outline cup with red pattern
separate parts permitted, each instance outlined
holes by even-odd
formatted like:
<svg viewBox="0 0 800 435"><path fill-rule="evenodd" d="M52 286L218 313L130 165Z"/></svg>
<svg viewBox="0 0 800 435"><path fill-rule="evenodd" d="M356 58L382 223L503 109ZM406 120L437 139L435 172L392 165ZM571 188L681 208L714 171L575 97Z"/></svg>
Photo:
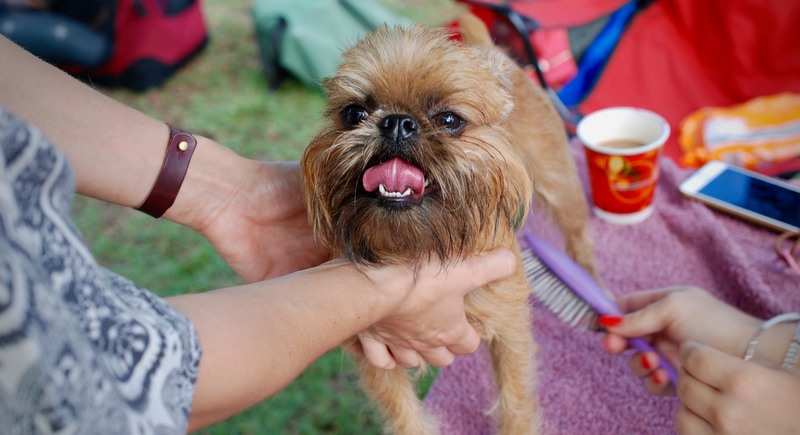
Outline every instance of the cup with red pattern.
<svg viewBox="0 0 800 435"><path fill-rule="evenodd" d="M663 146L670 133L669 124L659 115L647 110L631 107L612 107L594 112L584 117L577 126L577 136L583 145L585 150L594 211L595 215L608 222L616 224L635 224L643 221L651 215L653 210L653 199L659 176L659 161Z"/></svg>

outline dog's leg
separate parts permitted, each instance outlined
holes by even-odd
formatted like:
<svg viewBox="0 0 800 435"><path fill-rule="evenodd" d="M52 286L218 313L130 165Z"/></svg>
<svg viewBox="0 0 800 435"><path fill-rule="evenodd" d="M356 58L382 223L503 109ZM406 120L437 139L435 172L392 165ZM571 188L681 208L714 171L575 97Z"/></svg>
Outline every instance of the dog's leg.
<svg viewBox="0 0 800 435"><path fill-rule="evenodd" d="M541 422L538 407L537 389L535 380L536 374L536 363L535 357L536 345L533 339L529 306L523 302L509 306L498 318L491 318L496 335L487 341L495 373L499 395L498 412L499 434L507 435L536 434L540 433Z"/></svg>
<svg viewBox="0 0 800 435"><path fill-rule="evenodd" d="M532 183L536 203L544 208L553 219L564 236L567 253L588 271L598 277L593 244L588 228L589 212L575 161L570 152L562 121L546 94L537 86L533 85L529 77L518 68L513 74L515 107L508 122L508 127L520 156L528 170Z"/></svg>
<svg viewBox="0 0 800 435"><path fill-rule="evenodd" d="M425 411L416 393L415 385L405 368L399 367L393 370L378 369L371 366L363 360L359 360L362 382L367 393L378 405L385 419L388 431L396 435L433 435L438 434L438 425L434 417Z"/></svg>
<svg viewBox="0 0 800 435"><path fill-rule="evenodd" d="M599 279L595 258L595 254L589 226L589 211L585 203L583 190L574 182L569 182L568 177L562 176L549 180L537 180L534 184L537 191L537 202L544 205L548 210L553 220L558 226L564 238L566 252L589 272Z"/></svg>

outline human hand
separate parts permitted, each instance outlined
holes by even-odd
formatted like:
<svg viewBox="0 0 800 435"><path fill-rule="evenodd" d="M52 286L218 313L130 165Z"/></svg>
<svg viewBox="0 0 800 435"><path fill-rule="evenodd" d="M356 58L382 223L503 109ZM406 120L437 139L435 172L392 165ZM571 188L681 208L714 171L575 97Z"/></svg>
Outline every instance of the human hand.
<svg viewBox="0 0 800 435"><path fill-rule="evenodd" d="M219 254L247 283L274 277L315 266L327 260L329 251L315 241L308 220L302 194L298 162L258 162L234 156L225 156L235 161L236 165L229 177L236 181L218 193L212 188L191 190L186 196L195 195L189 200L194 206L190 213L168 210L167 217L190 226L205 236Z"/></svg>
<svg viewBox="0 0 800 435"><path fill-rule="evenodd" d="M419 366L423 360L432 365L439 367L451 364L456 356L474 352L480 344L480 336L467 319L464 306L464 298L467 293L488 283L509 277L515 271L516 261L510 250L500 249L490 253L471 257L445 266L435 263L424 265L418 270L416 278L409 282L410 290L398 308L390 315L358 334L358 339L350 342L349 350L366 358L369 363L377 368L392 369L399 365L409 368Z"/></svg>
<svg viewBox="0 0 800 435"><path fill-rule="evenodd" d="M627 348L627 337L645 337L677 369L680 363L678 356L679 345L686 340L692 340L712 346L731 355L740 357L744 352L748 341L760 324L759 320L736 309L715 298L704 290L692 287L673 287L636 293L621 298L617 301L622 311L628 314L623 317L604 316L598 321L608 332L604 339L604 347L609 353L619 354ZM659 356L654 352L635 353L629 362L635 375L642 377L646 388L653 394L662 395L675 393L673 386L669 384L666 372L659 368Z"/></svg>
<svg viewBox="0 0 800 435"><path fill-rule="evenodd" d="M740 358L696 342L689 341L680 346L679 359L683 369L679 377L678 392L681 404L676 416L676 429L683 434L704 434L708 433L735 434L784 434L797 433L800 421L796 410L800 408L800 377L795 373L753 360L745 362Z"/></svg>

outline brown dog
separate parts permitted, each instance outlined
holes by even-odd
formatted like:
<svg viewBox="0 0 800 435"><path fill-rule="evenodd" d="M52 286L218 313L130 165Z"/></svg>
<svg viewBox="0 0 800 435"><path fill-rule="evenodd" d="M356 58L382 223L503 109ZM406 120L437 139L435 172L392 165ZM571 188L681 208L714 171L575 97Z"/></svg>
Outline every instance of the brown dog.
<svg viewBox="0 0 800 435"><path fill-rule="evenodd" d="M525 220L533 197L550 212L565 236L568 253L594 273L594 257L586 226L588 213L574 163L567 149L563 125L544 93L501 51L493 47L486 28L472 16L461 20L465 43L455 42L445 31L418 26L379 30L360 41L346 53L336 76L325 82L329 97L326 115L327 122L308 147L301 162L309 214L316 235L337 256L344 256L361 265L419 264L433 258L450 261L503 246L519 251L514 232ZM521 262L512 278L474 291L466 297L467 316L489 345L499 390L499 432L506 434L537 433L539 428L535 373L535 345L530 325L529 290ZM361 362L362 378L367 391L383 410L389 429L399 434L435 433L437 428L416 397L412 380L404 369L380 370Z"/></svg>

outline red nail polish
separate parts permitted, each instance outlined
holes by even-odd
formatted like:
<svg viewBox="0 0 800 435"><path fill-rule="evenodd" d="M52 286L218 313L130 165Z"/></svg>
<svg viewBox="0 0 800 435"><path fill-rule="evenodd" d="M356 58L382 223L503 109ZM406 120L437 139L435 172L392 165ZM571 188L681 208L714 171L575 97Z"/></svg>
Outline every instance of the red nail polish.
<svg viewBox="0 0 800 435"><path fill-rule="evenodd" d="M606 315L599 316L597 321L600 326L605 327L613 327L617 326L622 323L623 318L620 316Z"/></svg>
<svg viewBox="0 0 800 435"><path fill-rule="evenodd" d="M651 363L647 357L648 356L644 353L640 355L640 364L645 370L649 370L653 367ZM656 380L655 374L652 376L654 380L655 382Z"/></svg>
<svg viewBox="0 0 800 435"><path fill-rule="evenodd" d="M652 382L656 385L661 385L663 381L662 380L658 374L658 372L654 372L651 376L651 378Z"/></svg>

